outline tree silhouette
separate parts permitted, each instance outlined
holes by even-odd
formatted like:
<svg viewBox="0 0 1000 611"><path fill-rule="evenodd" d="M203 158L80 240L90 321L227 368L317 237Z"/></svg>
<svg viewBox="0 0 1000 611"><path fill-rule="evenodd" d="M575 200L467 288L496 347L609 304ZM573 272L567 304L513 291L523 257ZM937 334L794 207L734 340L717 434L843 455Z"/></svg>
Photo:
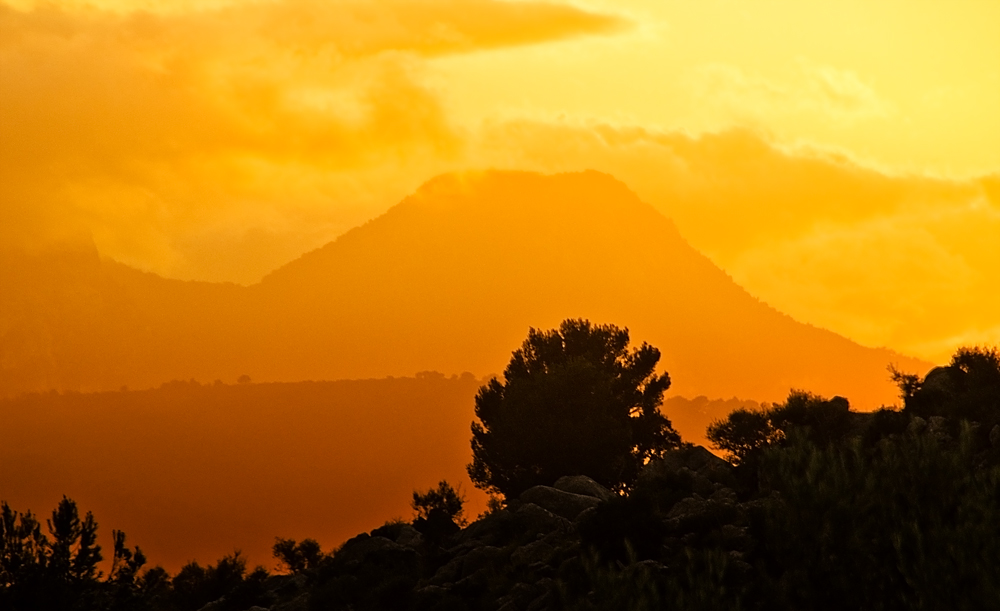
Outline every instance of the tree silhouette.
<svg viewBox="0 0 1000 611"><path fill-rule="evenodd" d="M437 513L460 526L464 526L467 522L463 515L465 499L460 490L453 488L447 481L442 480L436 489L432 488L425 493L414 491L411 506L417 515L416 520L432 520Z"/></svg>
<svg viewBox="0 0 1000 611"><path fill-rule="evenodd" d="M628 330L612 325L594 325L586 320L565 320L557 330L539 331L532 328L522 346L513 353L504 373L504 383L495 378L478 391L475 401L476 422L472 424L473 460L467 470L475 486L510 498L535 485L550 485L561 476L583 474L615 490L629 489L643 463L680 444L680 437L659 409L664 391L670 386L669 375L654 372L661 353L647 343L630 351Z"/></svg>
<svg viewBox="0 0 1000 611"><path fill-rule="evenodd" d="M849 432L851 427L849 402L845 398L837 396L829 399L801 390L792 390L785 403L769 405L758 410L736 409L724 419L713 422L708 428L706 435L715 448L726 451L728 460L734 464L742 464L765 448L784 442L792 429L798 429L820 448L843 439Z"/></svg>
<svg viewBox="0 0 1000 611"><path fill-rule="evenodd" d="M727 453L726 458L734 464L740 464L749 456L777 441L781 433L772 425L769 413L765 409L757 410L738 408L730 413L725 419L713 422L708 428L706 436L716 449L722 450Z"/></svg>
<svg viewBox="0 0 1000 611"><path fill-rule="evenodd" d="M273 556L279 560L289 573L300 573L317 566L324 557L319 543L314 539L308 538L298 542L292 539L277 538L272 550Z"/></svg>
<svg viewBox="0 0 1000 611"><path fill-rule="evenodd" d="M1000 423L1000 349L985 347L962 347L957 350L948 366L934 368L922 379L916 375L903 373L891 367L894 380L900 388L907 412L925 418L935 416L950 418L962 418L979 422L991 427Z"/></svg>
<svg viewBox="0 0 1000 611"><path fill-rule="evenodd" d="M97 543L97 523L90 511L82 518L75 502L64 496L46 523L51 539L43 534L39 520L30 512L23 514L13 510L6 502L0 502L0 609L16 611L20 609L111 610L138 608L144 591L137 574L147 560L139 547L128 549L124 532L113 530L114 551L110 573L105 580L98 566L102 559L101 548Z"/></svg>
<svg viewBox="0 0 1000 611"><path fill-rule="evenodd" d="M69 581L89 581L99 577L97 564L103 559L100 546L96 545L97 531L97 524L91 512L87 512L85 518L81 520L75 503L64 496L53 513L51 519L47 521L48 528L53 538L49 560L49 570L59 578Z"/></svg>
<svg viewBox="0 0 1000 611"><path fill-rule="evenodd" d="M269 596L262 586L268 574L264 568L259 566L248 572L246 558L237 550L218 560L216 564L203 567L196 562L191 562L185 565L172 580L173 598L176 605L186 609L200 609L208 603L225 597L217 607L221 611L241 611L260 604L268 604Z"/></svg>

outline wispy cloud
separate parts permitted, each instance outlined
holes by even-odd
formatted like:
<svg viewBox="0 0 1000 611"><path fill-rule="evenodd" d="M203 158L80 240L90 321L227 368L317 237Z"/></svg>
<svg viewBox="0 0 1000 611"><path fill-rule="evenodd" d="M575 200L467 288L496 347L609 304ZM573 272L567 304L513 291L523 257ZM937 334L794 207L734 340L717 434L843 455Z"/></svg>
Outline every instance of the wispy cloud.
<svg viewBox="0 0 1000 611"><path fill-rule="evenodd" d="M626 25L621 19L557 4L487 0L353 1L284 0L223 5L207 10L181 10L162 2L150 11L105 10L45 3L23 10L0 4L0 190L4 211L4 240L34 242L52 235L91 233L104 254L181 277L251 280L308 247L320 244L403 196L459 153L463 136L443 113L438 93L425 82L422 58L617 31Z"/></svg>
<svg viewBox="0 0 1000 611"><path fill-rule="evenodd" d="M893 174L870 167L842 155L815 148L783 148L752 131L734 130L700 136L599 123L512 121L489 125L483 133L482 154L510 166L555 171L592 167L615 175L676 221L681 233L754 294L794 317L841 333L871 346L885 345L928 358L944 360L955 347L949 338L970 337L997 325L1000 308L1000 241L1000 206L995 177L958 181L913 174ZM996 341L983 335L979 341Z"/></svg>
<svg viewBox="0 0 1000 611"><path fill-rule="evenodd" d="M781 147L755 132L737 130L696 136L635 125L516 119L458 126L448 115L447 97L427 69L428 58L619 31L629 25L620 19L559 4L487 0L218 2L210 5L148 0L143 10L123 9L111 0L39 4L29 9L0 3L0 243L33 245L53 237L91 235L104 255L174 277L253 282L270 270L388 208L438 172L488 166L554 171L594 168L617 176L674 219L686 237L756 294L798 318L837 330L868 344L883 344L937 358L936 345L997 327L1000 274L1000 179L961 180L894 174L825 150ZM783 72L758 73L726 64L704 65L692 82L701 98L739 120L783 112L820 116L836 124L859 123L895 112L870 79L855 71L800 58Z"/></svg>
<svg viewBox="0 0 1000 611"><path fill-rule="evenodd" d="M790 72L782 78L750 72L733 65L715 63L701 66L694 71L691 84L693 95L703 103L743 118L763 119L776 114L799 113L820 114L836 122L847 123L889 115L892 111L891 105L880 97L872 86L864 82L855 72L799 58Z"/></svg>

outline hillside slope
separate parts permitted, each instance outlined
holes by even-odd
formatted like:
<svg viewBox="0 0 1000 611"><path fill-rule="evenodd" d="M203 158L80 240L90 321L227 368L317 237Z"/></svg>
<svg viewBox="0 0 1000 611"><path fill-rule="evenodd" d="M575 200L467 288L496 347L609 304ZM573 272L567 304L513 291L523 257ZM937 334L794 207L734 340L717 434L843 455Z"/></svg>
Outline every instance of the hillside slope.
<svg viewBox="0 0 1000 611"><path fill-rule="evenodd" d="M885 371L889 362L920 373L930 365L885 350L864 348L836 334L799 323L756 300L683 240L671 222L610 176L594 172L553 175L492 171L438 177L380 217L295 260L251 287L170 281L90 257L86 275L65 273L32 297L35 301L76 299L87 307L20 306L20 319L4 305L2 394L43 388L116 389L122 385L148 387L172 378L231 381L244 373L261 382L409 375L416 371L499 373L530 327L550 328L569 316L630 327L634 341L646 341L660 348L674 383L672 394L781 400L792 387L846 396L861 408L893 402L896 392Z"/></svg>

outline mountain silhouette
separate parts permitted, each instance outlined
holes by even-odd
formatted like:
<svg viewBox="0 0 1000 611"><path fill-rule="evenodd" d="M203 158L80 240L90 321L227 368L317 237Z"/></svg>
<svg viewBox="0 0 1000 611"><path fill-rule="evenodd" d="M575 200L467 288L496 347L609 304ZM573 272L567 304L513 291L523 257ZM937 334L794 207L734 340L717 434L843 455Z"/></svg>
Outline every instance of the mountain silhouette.
<svg viewBox="0 0 1000 611"><path fill-rule="evenodd" d="M383 215L280 268L251 287L168 280L97 258L96 251L68 256L23 256L18 269L0 275L0 289L11 290L0 312L3 318L1 394L50 388L90 390L149 387L170 379L227 380L248 374L254 381L284 381L412 375L416 371L499 373L530 327L552 328L571 316L630 328L633 342L646 341L662 350L661 363L673 380L671 394L780 400L793 388L847 397L861 409L895 401L896 391L885 368L892 362L904 370L925 371L929 364L882 349L866 348L833 333L794 320L754 298L682 238L672 223L611 176L592 171L552 175L488 170L435 177Z"/></svg>

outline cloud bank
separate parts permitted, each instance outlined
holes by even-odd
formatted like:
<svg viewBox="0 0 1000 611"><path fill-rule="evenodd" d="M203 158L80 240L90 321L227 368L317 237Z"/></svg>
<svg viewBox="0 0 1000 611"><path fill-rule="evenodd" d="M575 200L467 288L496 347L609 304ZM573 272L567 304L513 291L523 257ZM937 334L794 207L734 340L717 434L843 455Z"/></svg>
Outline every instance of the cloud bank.
<svg viewBox="0 0 1000 611"><path fill-rule="evenodd" d="M521 121L492 124L485 132L482 150L496 153L508 164L560 172L585 165L602 169L620 178L676 222L682 234L751 292L798 319L840 332L868 346L886 346L930 359L946 360L957 345L1000 341L998 329L1000 306L1000 216L1000 174L962 181L910 174L896 174L868 167L844 155L807 147L781 147L755 131L735 130L697 136L597 123L585 124Z"/></svg>
<svg viewBox="0 0 1000 611"><path fill-rule="evenodd" d="M4 203L4 240L23 242L92 235L103 254L146 268L181 277L251 281L307 248L321 244L396 201L461 154L461 130L448 122L435 89L423 76L423 58L612 32L627 26L623 20L556 4L458 0L321 2L313 0L232 4L215 10L156 13L67 8L46 4L24 11L0 4L0 143L0 198Z"/></svg>

